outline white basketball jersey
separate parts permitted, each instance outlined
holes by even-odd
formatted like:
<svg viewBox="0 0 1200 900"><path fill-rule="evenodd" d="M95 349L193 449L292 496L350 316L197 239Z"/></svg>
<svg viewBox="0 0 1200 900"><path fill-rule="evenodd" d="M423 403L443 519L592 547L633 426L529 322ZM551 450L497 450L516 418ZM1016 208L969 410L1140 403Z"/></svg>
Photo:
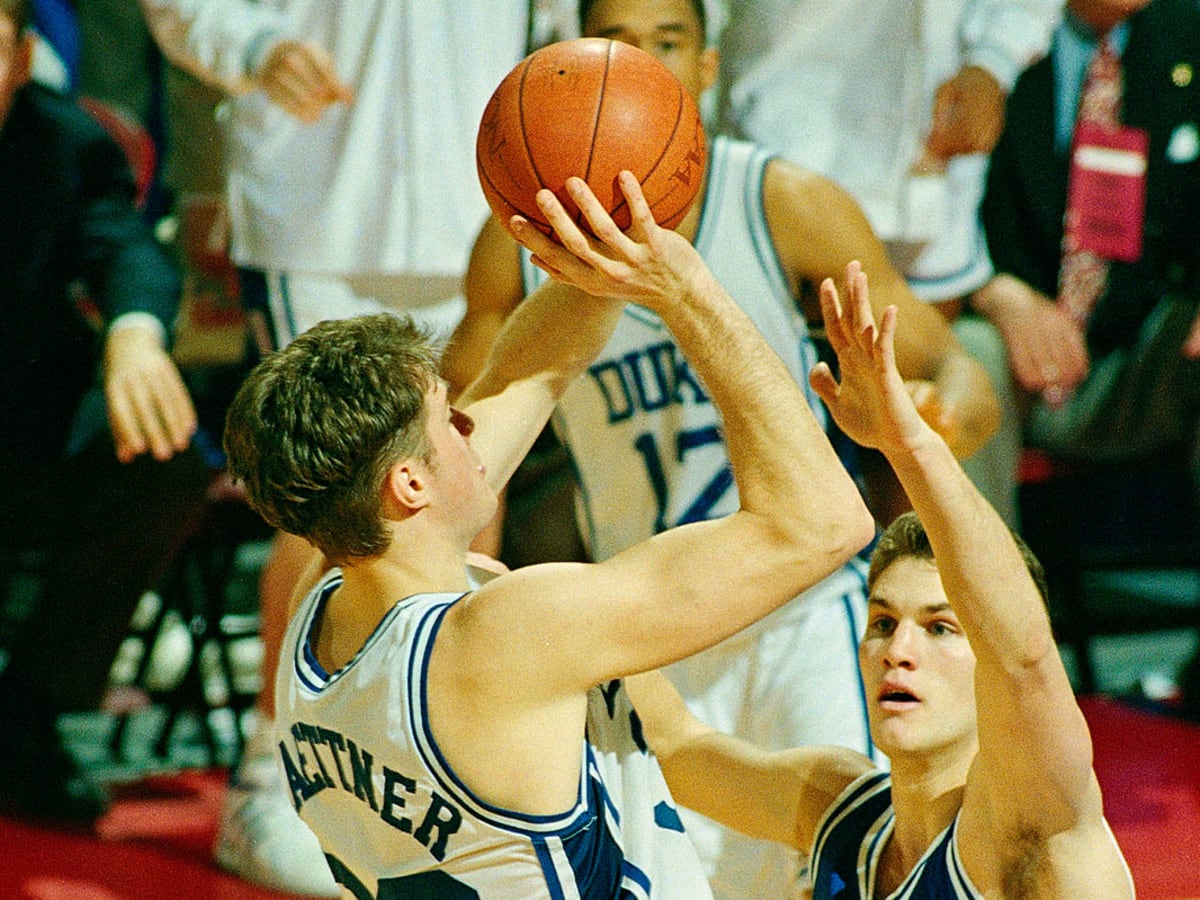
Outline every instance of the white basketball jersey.
<svg viewBox="0 0 1200 900"><path fill-rule="evenodd" d="M724 516L738 509L738 497L721 433L719 415L706 390L656 313L629 303L609 343L586 373L571 386L556 408L553 424L576 466L581 495L580 528L594 558L600 561L671 526ZM825 413L806 380L817 355L774 249L762 208L762 179L768 156L753 145L717 137L711 148L706 199L694 244L720 282L742 307L808 394L811 406L824 425ZM527 293L546 277L522 256Z"/></svg>
<svg viewBox="0 0 1200 900"><path fill-rule="evenodd" d="M288 626L277 677L277 721L281 754L296 809L320 840L336 880L356 898L499 898L515 900L611 898L703 898L712 897L654 756L646 750L635 714L619 680L593 689L589 695L586 739L581 740L581 770L577 803L558 816L528 815L497 808L477 798L444 761L428 724L425 696L428 660L442 617L462 593L413 595L400 601L388 613L356 656L338 672L328 673L317 663L310 644L311 629L328 597L342 582L336 568L308 595Z"/></svg>
<svg viewBox="0 0 1200 900"><path fill-rule="evenodd" d="M662 322L649 309L629 304L597 362L571 386L555 411L554 425L576 468L580 530L596 559L604 559L672 525L724 516L737 510L738 500L716 407ZM802 744L832 744L872 752L856 651L865 612L865 563L857 557L794 601L716 646L667 667L666 672L696 716L712 727L777 751ZM694 244L706 263L787 366L823 427L827 414L807 381L817 354L769 233L762 202L763 178L769 155L753 145L717 137L711 148L706 195ZM684 809L683 819L705 865L714 894L721 898L790 896L795 887L796 853L779 845L740 836ZM523 271L527 292L541 274L525 257Z"/></svg>

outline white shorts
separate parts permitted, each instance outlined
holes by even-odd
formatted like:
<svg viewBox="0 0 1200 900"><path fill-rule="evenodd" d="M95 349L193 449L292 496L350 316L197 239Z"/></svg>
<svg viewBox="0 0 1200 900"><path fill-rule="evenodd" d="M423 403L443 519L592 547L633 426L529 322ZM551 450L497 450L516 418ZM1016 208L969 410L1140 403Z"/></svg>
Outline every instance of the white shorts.
<svg viewBox="0 0 1200 900"><path fill-rule="evenodd" d="M272 341L277 348L285 346L302 333L321 321L384 312L408 315L429 331L438 345L444 345L463 316L466 306L461 289L461 278L450 276L385 275L347 276L288 271L271 270L265 272L266 304L272 330Z"/></svg>

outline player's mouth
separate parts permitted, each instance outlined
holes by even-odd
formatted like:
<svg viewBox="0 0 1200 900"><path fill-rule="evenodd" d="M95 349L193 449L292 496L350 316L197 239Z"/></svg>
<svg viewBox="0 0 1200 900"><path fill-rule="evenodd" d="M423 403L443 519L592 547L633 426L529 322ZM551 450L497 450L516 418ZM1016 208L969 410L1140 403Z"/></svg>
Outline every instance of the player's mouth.
<svg viewBox="0 0 1200 900"><path fill-rule="evenodd" d="M900 711L913 708L921 702L918 697L904 686L895 683L885 682L881 686L877 696L877 701L880 708L891 711Z"/></svg>

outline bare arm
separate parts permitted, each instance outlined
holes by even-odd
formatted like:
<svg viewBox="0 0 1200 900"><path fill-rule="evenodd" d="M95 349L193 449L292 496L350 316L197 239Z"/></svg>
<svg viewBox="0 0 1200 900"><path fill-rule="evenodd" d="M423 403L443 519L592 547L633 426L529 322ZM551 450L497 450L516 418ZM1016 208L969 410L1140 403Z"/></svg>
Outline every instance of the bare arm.
<svg viewBox="0 0 1200 900"><path fill-rule="evenodd" d="M802 280L818 285L826 278L840 279L849 261L857 259L872 278L871 303L877 318L889 304L900 310L895 352L899 371L919 400L921 413L945 439L959 458L969 457L991 438L999 424L999 406L985 370L966 354L941 313L915 296L887 258L886 251L853 198L829 180L779 159L770 162L763 191L769 227L786 269L798 285ZM813 318L816 310L805 310Z"/></svg>
<svg viewBox="0 0 1200 900"><path fill-rule="evenodd" d="M818 366L812 383L846 433L861 444L878 448L893 466L928 534L945 590L976 655L975 677L980 751L968 778L963 806L962 830L964 854L988 855L1013 845L1016 834L1047 841L1058 834L1101 831L1100 793L1091 767L1091 740L1056 648L1045 606L1006 525L971 484L941 438L920 418L905 391L894 363L895 311L888 311L876 332L864 275L853 282L844 311L832 289L821 294L830 335L841 361L878 371L880 390L864 393L835 383L827 367Z"/></svg>
<svg viewBox="0 0 1200 900"><path fill-rule="evenodd" d="M524 296L520 267L518 245L495 217L489 216L472 249L465 279L466 312L449 341L441 359L441 374L449 384L452 398L462 392L479 373L504 323Z"/></svg>
<svg viewBox="0 0 1200 900"><path fill-rule="evenodd" d="M648 743L658 759L675 801L746 835L809 851L819 819L848 783L874 766L864 755L844 748L807 746L776 752L768 752L742 739L716 731L697 720L668 679L657 670L625 679L626 689L634 703Z"/></svg>
<svg viewBox="0 0 1200 900"><path fill-rule="evenodd" d="M758 619L832 571L871 538L872 524L862 500L804 401L801 390L746 316L715 281L687 240L655 226L636 182L623 184L632 207L643 213L629 237L619 232L580 181L572 181L575 199L603 239L590 245L550 193L543 192L544 211L554 220L565 248L530 228L519 228L517 235L556 279L571 282L595 294L618 294L654 309L667 323L723 414L730 458L743 506L727 518L673 529L595 566L552 566L523 569L477 593L482 608L489 589L501 584L512 586L518 611L496 598L497 614L527 619L557 640L509 662L544 683L550 692L576 691L612 677L653 668L703 649ZM506 326L493 361L513 335L513 325L533 314L535 295L520 305ZM468 395L487 383L486 373Z"/></svg>
<svg viewBox="0 0 1200 900"><path fill-rule="evenodd" d="M620 316L624 301L588 295L566 284L548 281L519 305L507 318L488 312L486 326L475 334L473 350L459 344L451 361L454 379L466 376L475 361L466 359L468 353L481 355L482 369L455 402L477 422L471 443L487 467L488 480L497 491L505 485L530 448L565 390L602 349ZM453 341L459 341L465 333L460 329Z"/></svg>

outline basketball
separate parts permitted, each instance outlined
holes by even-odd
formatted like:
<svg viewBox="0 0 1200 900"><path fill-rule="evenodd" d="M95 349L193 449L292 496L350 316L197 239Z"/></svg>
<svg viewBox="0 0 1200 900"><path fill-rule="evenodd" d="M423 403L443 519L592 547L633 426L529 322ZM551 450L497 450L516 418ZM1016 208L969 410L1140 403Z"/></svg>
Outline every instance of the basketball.
<svg viewBox="0 0 1200 900"><path fill-rule="evenodd" d="M567 210L584 229L588 226L563 187L568 176L582 177L622 230L630 227L631 215L617 181L618 172L628 168L638 180L656 221L666 229L677 226L689 209L703 178L707 147L698 107L678 79L654 57L628 44L600 38L583 38L551 44L527 56L499 84L484 110L477 138L476 162L482 188L492 211L506 227L511 215L520 214L548 234L551 230L534 197L543 186L554 191Z"/></svg>

